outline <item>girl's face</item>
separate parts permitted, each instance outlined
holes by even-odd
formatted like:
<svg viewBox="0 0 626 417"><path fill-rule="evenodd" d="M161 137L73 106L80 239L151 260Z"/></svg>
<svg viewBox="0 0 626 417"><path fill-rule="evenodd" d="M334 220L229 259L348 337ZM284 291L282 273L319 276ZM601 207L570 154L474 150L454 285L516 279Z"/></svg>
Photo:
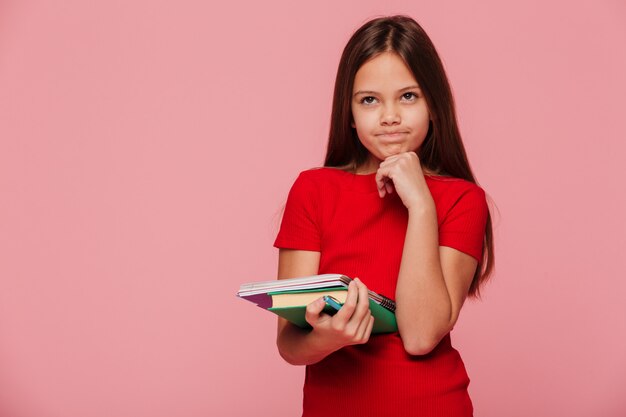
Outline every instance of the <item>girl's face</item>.
<svg viewBox="0 0 626 417"><path fill-rule="evenodd" d="M402 59L396 53L384 52L362 65L356 73L353 88L351 106L353 120L351 124L356 130L361 142L369 152L369 158L362 169L372 173L378 168L379 164L388 157L402 152L417 151L428 133L430 115L426 102L413 75Z"/></svg>

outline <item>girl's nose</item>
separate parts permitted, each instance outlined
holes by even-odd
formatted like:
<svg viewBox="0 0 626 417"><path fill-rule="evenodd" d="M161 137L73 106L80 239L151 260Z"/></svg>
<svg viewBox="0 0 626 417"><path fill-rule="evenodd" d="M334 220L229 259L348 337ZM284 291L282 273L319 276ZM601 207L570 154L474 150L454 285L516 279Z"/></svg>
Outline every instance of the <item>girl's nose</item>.
<svg viewBox="0 0 626 417"><path fill-rule="evenodd" d="M400 117L399 112L396 107L392 105L393 106L388 106L384 107L383 113L381 117L381 124L384 125L395 124L400 122Z"/></svg>

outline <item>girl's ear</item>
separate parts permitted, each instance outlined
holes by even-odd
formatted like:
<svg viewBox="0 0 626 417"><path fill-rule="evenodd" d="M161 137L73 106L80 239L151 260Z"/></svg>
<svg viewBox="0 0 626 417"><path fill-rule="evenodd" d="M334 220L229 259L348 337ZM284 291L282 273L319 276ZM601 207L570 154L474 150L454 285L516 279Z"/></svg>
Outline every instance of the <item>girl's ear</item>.
<svg viewBox="0 0 626 417"><path fill-rule="evenodd" d="M355 123L352 119L351 123L351 127L353 128L357 127L355 125Z"/></svg>

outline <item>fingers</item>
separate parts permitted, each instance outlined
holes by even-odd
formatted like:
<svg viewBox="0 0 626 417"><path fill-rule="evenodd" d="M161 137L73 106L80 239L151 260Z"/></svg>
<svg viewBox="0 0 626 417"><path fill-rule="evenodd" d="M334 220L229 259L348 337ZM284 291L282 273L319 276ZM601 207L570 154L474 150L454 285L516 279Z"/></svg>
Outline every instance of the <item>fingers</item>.
<svg viewBox="0 0 626 417"><path fill-rule="evenodd" d="M359 288L358 301L357 306L353 315L350 320L348 327L354 329L356 338L355 342L361 343L361 338L368 324L371 313L369 307L369 296L367 287L357 278L355 280Z"/></svg>
<svg viewBox="0 0 626 417"><path fill-rule="evenodd" d="M378 191L380 197L383 197L385 193L386 189L386 183L387 179L386 176L386 171L385 172L380 166L376 174L375 179Z"/></svg>
<svg viewBox="0 0 626 417"><path fill-rule="evenodd" d="M369 296L367 287L356 277L355 281L358 287L358 301L357 306L353 315L353 318L360 322L363 318L369 311Z"/></svg>
<svg viewBox="0 0 626 417"><path fill-rule="evenodd" d="M364 336L365 338L364 342L362 343L366 343L371 335L373 328L375 320L374 316L371 316L370 314L370 319Z"/></svg>
<svg viewBox="0 0 626 417"><path fill-rule="evenodd" d="M353 281L358 288L358 301L350 320L346 323L345 332L351 339L351 343L354 344L365 343L367 339L364 339L370 319L371 315L369 307L369 296L367 287L357 278Z"/></svg>
<svg viewBox="0 0 626 417"><path fill-rule="evenodd" d="M341 322L346 324L350 321L361 321L363 317L369 309L369 296L367 288L357 277L349 284L347 297L345 303L339 311L334 317L338 318Z"/></svg>
<svg viewBox="0 0 626 417"><path fill-rule="evenodd" d="M388 169L383 169L381 163L381 169L380 167L376 175L376 180L378 191L380 196L383 197L385 193L391 194L393 191L394 185L393 187L393 182L392 178L388 176L389 174Z"/></svg>
<svg viewBox="0 0 626 417"><path fill-rule="evenodd" d="M356 337L359 343L365 343L368 341L372 331L374 322L374 317L368 312L364 319L358 327Z"/></svg>
<svg viewBox="0 0 626 417"><path fill-rule="evenodd" d="M305 313L305 319L310 325L314 327L318 320L321 312L324 308L325 304L324 299L320 297L306 306Z"/></svg>
<svg viewBox="0 0 626 417"><path fill-rule="evenodd" d="M403 152L388 157L383 161L379 165L375 178L379 195L382 199L386 193L391 195L395 191L396 185L393 180L401 179L409 175L420 172L423 174L419 157L414 150L409 152Z"/></svg>
<svg viewBox="0 0 626 417"><path fill-rule="evenodd" d="M314 327L314 331L322 337L328 340L333 340L333 343L338 343L342 346L366 343L372 330L373 320L369 307L369 293L366 285L361 282L357 277L348 284L348 292L344 304L334 316L329 316L325 315L321 318L325 303L322 298L320 298L306 306L305 320Z"/></svg>
<svg viewBox="0 0 626 417"><path fill-rule="evenodd" d="M346 300L341 308L333 317L333 321L340 327L345 326L352 316L357 304L358 296L358 289L357 284L354 280L349 283L348 290Z"/></svg>

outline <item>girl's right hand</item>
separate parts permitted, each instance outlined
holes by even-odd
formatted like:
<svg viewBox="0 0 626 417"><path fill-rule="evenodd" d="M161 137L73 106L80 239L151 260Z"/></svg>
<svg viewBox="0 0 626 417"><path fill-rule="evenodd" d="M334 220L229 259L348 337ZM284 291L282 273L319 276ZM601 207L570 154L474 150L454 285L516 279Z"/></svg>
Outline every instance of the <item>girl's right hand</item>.
<svg viewBox="0 0 626 417"><path fill-rule="evenodd" d="M346 300L342 307L335 315L331 316L322 312L325 306L323 298L317 299L306 306L305 319L313 328L312 333L316 335L319 343L332 352L348 345L363 344L368 341L373 327L374 319L369 308L368 288L356 277L349 285Z"/></svg>

